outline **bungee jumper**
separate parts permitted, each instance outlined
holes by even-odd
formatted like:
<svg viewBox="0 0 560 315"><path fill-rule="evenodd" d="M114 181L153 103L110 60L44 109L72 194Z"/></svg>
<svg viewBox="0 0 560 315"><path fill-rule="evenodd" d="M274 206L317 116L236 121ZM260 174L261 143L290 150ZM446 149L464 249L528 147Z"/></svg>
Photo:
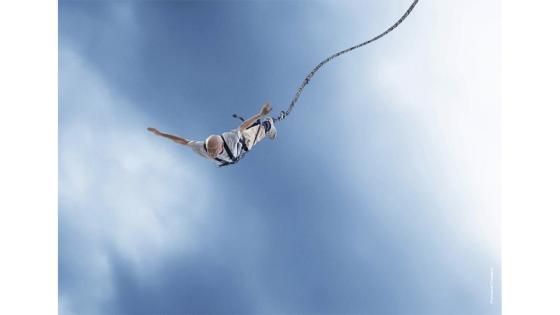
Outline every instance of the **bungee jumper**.
<svg viewBox="0 0 560 315"><path fill-rule="evenodd" d="M274 119L266 115L273 109L269 103L265 103L262 107L259 113L246 120L240 117L243 122L238 128L225 132L220 135L212 135L207 137L205 141L198 141L188 140L178 136L160 132L159 130L150 127L148 130L156 135L170 139L177 143L191 147L193 151L203 157L213 161L220 167L230 165L236 163L259 142L266 136L272 140L276 138L276 129L274 125Z"/></svg>
<svg viewBox="0 0 560 315"><path fill-rule="evenodd" d="M170 139L177 143L191 147L195 152L204 157L213 161L220 167L235 164L259 142L267 136L272 140L276 138L277 131L274 123L283 120L291 113L303 90L315 74L324 64L341 55L371 43L383 37L392 31L405 20L412 11L418 2L418 0L414 0L402 17L389 28L382 33L371 39L351 47L338 52L328 57L314 67L312 71L308 74L299 87L286 111L281 111L277 117L273 117L267 116L272 109L269 103L265 103L262 107L259 113L246 120L233 113L233 117L238 118L244 122L237 128L219 135L212 135L207 137L205 141L197 141L189 140L171 134L163 133L156 129L151 127L146 129L156 135Z"/></svg>

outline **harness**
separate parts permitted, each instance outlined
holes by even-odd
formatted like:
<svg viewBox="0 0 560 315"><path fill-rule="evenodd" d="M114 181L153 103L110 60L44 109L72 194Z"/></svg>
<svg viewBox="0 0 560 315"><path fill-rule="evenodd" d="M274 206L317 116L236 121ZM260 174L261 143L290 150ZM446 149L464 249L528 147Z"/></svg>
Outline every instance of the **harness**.
<svg viewBox="0 0 560 315"><path fill-rule="evenodd" d="M224 148L230 160L228 161L221 159L217 157L213 159L221 164L217 166L219 167L231 165L236 163L240 161L245 155L249 150L246 144L245 138L242 134L239 140L241 144L243 150L238 157L234 157L232 152L222 134L220 136L224 144ZM255 144L261 129L261 128L265 127L265 132L269 131L271 127L270 121L265 121L261 123L260 119L247 128L248 129L258 126L257 132L256 132L252 143ZM203 146L206 152L208 153L206 142L204 142ZM245 120L241 117L235 117L240 119L243 121Z"/></svg>
<svg viewBox="0 0 560 315"><path fill-rule="evenodd" d="M240 140L239 138L239 143L241 143L242 147L242 152L236 157L235 158L225 139L222 134L220 136L223 142L224 148L230 160L231 161L227 161L219 158L217 157L213 159L222 164L218 165L218 167L221 167L231 165L236 163L244 157L245 155L249 150L246 145L244 136L242 134ZM206 143L205 141L203 145L205 150L208 154ZM252 128L255 124L251 126Z"/></svg>

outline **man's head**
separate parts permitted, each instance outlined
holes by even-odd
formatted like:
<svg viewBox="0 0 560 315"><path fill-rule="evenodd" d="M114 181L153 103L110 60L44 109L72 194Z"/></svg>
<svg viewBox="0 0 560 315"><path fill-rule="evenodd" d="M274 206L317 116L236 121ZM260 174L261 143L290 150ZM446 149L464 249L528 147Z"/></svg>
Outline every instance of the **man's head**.
<svg viewBox="0 0 560 315"><path fill-rule="evenodd" d="M223 142L221 137L216 135L210 135L205 141L206 146L208 154L213 158L216 158L223 151L224 147Z"/></svg>

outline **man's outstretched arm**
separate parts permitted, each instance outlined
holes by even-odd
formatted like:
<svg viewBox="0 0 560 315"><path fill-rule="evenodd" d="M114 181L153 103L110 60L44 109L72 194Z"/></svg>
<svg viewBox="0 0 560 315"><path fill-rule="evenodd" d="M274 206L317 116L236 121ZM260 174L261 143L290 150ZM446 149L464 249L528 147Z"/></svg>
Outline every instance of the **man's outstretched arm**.
<svg viewBox="0 0 560 315"><path fill-rule="evenodd" d="M181 137L169 134L163 133L156 129L151 127L150 127L146 129L156 135L164 137L169 139L179 144L186 145L190 145L188 144L194 142Z"/></svg>
<svg viewBox="0 0 560 315"><path fill-rule="evenodd" d="M240 125L239 130L242 131L246 129L252 125L255 122L266 115L273 109L267 101L262 107L259 113L260 114L255 115L250 118L246 120Z"/></svg>

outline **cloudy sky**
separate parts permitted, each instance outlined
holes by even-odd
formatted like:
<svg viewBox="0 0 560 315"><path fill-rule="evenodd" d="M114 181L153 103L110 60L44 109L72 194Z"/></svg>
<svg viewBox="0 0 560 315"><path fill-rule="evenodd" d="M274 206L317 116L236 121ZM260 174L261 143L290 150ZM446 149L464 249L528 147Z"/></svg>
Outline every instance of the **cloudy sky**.
<svg viewBox="0 0 560 315"><path fill-rule="evenodd" d="M410 4L408 0L376 1L59 1L59 305L61 314L241 313L245 314L298 313L423 314L496 314L500 313L499 136L499 1L421 1L411 15L397 30L378 42L344 56L323 67L305 91L291 116L278 125L278 139L262 143L235 167L218 168L179 145L151 135L144 129L149 126L197 140L238 126L231 113L249 116L268 100L276 112L285 108L299 84L313 66L330 54L379 34L398 19Z"/></svg>

